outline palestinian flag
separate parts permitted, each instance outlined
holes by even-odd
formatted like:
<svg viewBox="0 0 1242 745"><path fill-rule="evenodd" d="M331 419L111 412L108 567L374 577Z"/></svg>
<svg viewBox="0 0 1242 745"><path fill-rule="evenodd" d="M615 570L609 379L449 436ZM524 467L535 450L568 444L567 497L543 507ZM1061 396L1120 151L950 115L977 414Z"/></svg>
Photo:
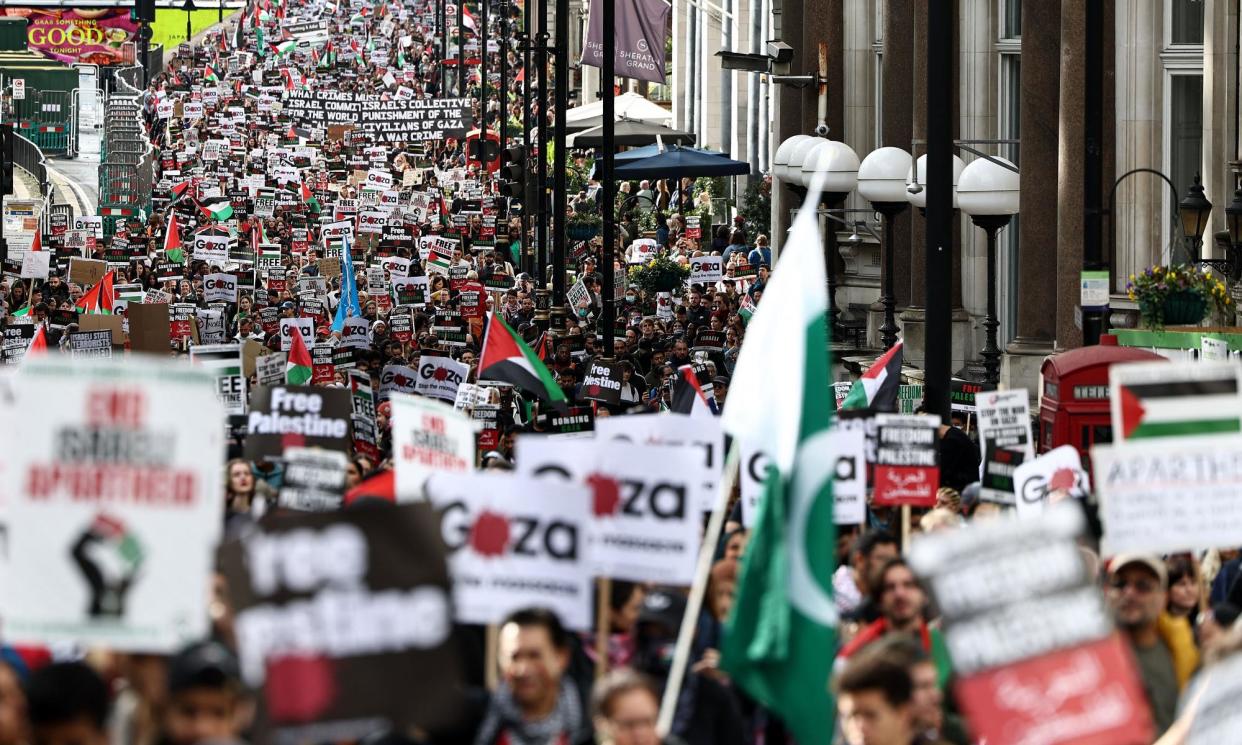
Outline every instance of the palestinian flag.
<svg viewBox="0 0 1242 745"><path fill-rule="evenodd" d="M181 264L185 263L185 257L180 238L177 222L176 213L170 210L169 213L170 217L166 225L163 249L166 257L171 262Z"/></svg>
<svg viewBox="0 0 1242 745"><path fill-rule="evenodd" d="M507 382L550 403L557 410L564 411L568 409L567 398L547 367L504 321L500 315L488 312L488 322L478 369L478 378Z"/></svg>
<svg viewBox="0 0 1242 745"><path fill-rule="evenodd" d="M188 191L190 187L194 185L195 181L194 179L188 179L173 186L170 192L174 202L184 196Z"/></svg>
<svg viewBox="0 0 1242 745"><path fill-rule="evenodd" d="M717 414L717 406L714 396L709 397L704 391L699 383L693 365L682 365L678 370L673 382L672 396L670 410L675 413L683 414L695 417L711 417Z"/></svg>
<svg viewBox="0 0 1242 745"><path fill-rule="evenodd" d="M40 230L35 230L31 245L28 250L32 252L39 252L43 251Z"/></svg>
<svg viewBox="0 0 1242 745"><path fill-rule="evenodd" d="M42 356L47 354L48 346L47 341L46 328L46 324L40 324L38 327L27 348L23 359L35 356Z"/></svg>
<svg viewBox="0 0 1242 745"><path fill-rule="evenodd" d="M904 341L899 341L876 361L853 385L841 406L844 410L869 409L875 412L896 412L900 383L900 377L903 361Z"/></svg>
<svg viewBox="0 0 1242 745"><path fill-rule="evenodd" d="M287 40L274 44L270 44L268 45L272 52L278 56L283 56L292 52L296 48L296 43L292 40Z"/></svg>
<svg viewBox="0 0 1242 745"><path fill-rule="evenodd" d="M1110 371L1113 429L1118 440L1242 433L1242 388L1239 384L1239 375L1233 364L1201 362L1191 366L1156 363L1116 365Z"/></svg>
<svg viewBox="0 0 1242 745"><path fill-rule="evenodd" d="M204 76L204 80L208 82L219 82L219 77L212 65L209 62L205 67Z"/></svg>
<svg viewBox="0 0 1242 745"><path fill-rule="evenodd" d="M232 217L233 213L233 208L229 200L214 200L207 204L199 204L200 209L208 219L218 222L226 221Z"/></svg>
<svg viewBox="0 0 1242 745"><path fill-rule="evenodd" d="M442 253L435 248L432 248L429 254L428 261L428 271L432 271L433 266L436 272L445 276L449 276L452 259L451 254Z"/></svg>
<svg viewBox="0 0 1242 745"><path fill-rule="evenodd" d="M114 281L114 273L110 270L93 288L82 295L74 307L81 313L111 315L113 311L114 293L113 285Z"/></svg>
<svg viewBox="0 0 1242 745"><path fill-rule="evenodd" d="M313 195L312 191L304 181L300 188L301 197L303 204L307 205L311 212L317 213L322 210L317 200Z"/></svg>
<svg viewBox="0 0 1242 745"><path fill-rule="evenodd" d="M543 331L535 343L534 350L538 359L542 362L546 363L552 358L553 354L551 348L551 344L546 331Z"/></svg>
<svg viewBox="0 0 1242 745"><path fill-rule="evenodd" d="M286 365L286 383L290 385L306 385L311 380L313 373L312 360L301 334L295 330L291 335L291 343L290 350Z"/></svg>
<svg viewBox="0 0 1242 745"><path fill-rule="evenodd" d="M24 317L29 315L32 309L32 308L29 302L20 309L10 314L15 317Z"/></svg>
<svg viewBox="0 0 1242 745"><path fill-rule="evenodd" d="M469 29L477 33L478 28L475 19L463 1L461 10L462 14L462 19L464 27Z"/></svg>
<svg viewBox="0 0 1242 745"><path fill-rule="evenodd" d="M754 314L756 307L752 296L745 295L739 307L738 314L744 324L749 324L750 320Z"/></svg>

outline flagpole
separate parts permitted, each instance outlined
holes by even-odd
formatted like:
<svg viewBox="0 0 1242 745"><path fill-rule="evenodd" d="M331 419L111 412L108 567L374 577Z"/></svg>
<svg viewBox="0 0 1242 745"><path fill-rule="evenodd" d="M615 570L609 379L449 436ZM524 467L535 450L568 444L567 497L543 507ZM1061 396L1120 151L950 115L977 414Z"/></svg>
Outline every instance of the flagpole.
<svg viewBox="0 0 1242 745"><path fill-rule="evenodd" d="M596 584L597 604L595 649L597 658L595 673L595 679L599 680L605 675L608 669L609 661L610 613L610 600L612 588L612 580L607 577L599 577Z"/></svg>
<svg viewBox="0 0 1242 745"><path fill-rule="evenodd" d="M661 737L666 737L670 731L691 650L691 646L699 617L717 543L722 530L729 498L737 482L740 453L739 441L734 439L727 454L720 489L700 549L695 575L678 635L672 664L661 704L657 730Z"/></svg>

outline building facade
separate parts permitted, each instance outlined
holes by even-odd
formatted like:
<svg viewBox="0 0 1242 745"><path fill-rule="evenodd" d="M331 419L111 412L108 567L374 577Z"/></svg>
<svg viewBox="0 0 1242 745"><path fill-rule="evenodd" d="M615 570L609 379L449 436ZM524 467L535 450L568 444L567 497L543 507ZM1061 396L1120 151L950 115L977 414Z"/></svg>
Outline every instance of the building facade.
<svg viewBox="0 0 1242 745"><path fill-rule="evenodd" d="M1238 0L936 0L956 14L954 89L950 101L925 95L928 2L924 0L773 0L771 27L795 49L794 74L813 73L818 43L828 42L828 122L831 137L846 142L862 157L880 146L896 146L920 155L928 105L953 108L956 139L969 147L1014 161L1021 170L1020 212L1000 236L998 288L1004 381L1034 390L1039 364L1048 353L1082 344L1079 298L1085 232L1097 203L1104 252L1111 269L1113 324L1133 323L1124 287L1130 273L1178 258L1176 205L1198 175L1214 207L1202 255L1221 256L1211 234L1224 230L1224 209L1233 197L1238 157ZM987 293L986 246L983 232L961 216L955 250L953 356L956 370L975 360L982 345ZM908 359L919 365L923 347L922 324L924 219L912 208L895 219L894 283ZM852 317L865 316L870 340L875 343L881 254L877 240L866 235L840 248L844 287L837 304ZM810 134L817 119L815 88L771 86L771 148L795 134ZM1104 78L1099 102L1087 100L1088 2L1098 2L1104 19L1098 36ZM1097 195L1085 194L1084 168L1089 103L1098 103L1103 173ZM774 191L773 219L786 228L797 197L781 187ZM1146 171L1125 175L1135 169L1151 169L1167 176L1172 185ZM963 147L956 152L967 164L976 156ZM855 194L846 207L866 207Z"/></svg>

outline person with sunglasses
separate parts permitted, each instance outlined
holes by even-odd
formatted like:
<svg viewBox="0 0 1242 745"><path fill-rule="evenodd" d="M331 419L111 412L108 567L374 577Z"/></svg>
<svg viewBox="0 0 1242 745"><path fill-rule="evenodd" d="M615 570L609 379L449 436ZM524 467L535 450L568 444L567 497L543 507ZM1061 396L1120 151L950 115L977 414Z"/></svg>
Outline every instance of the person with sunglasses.
<svg viewBox="0 0 1242 745"><path fill-rule="evenodd" d="M1139 673L1157 732L1162 733L1174 722L1179 696L1198 664L1198 656L1188 624L1165 614L1168 588L1168 574L1164 561L1153 555L1121 554L1109 563L1107 599L1118 628L1133 650Z"/></svg>

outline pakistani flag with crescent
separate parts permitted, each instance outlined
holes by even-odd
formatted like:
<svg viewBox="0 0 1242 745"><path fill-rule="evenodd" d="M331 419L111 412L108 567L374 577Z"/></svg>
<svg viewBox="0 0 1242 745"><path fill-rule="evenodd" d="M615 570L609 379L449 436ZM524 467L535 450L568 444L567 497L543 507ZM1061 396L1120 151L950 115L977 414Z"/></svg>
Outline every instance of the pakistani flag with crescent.
<svg viewBox="0 0 1242 745"><path fill-rule="evenodd" d="M827 283L816 212L823 181L821 174L811 186L760 302L747 328L747 341L739 357L722 420L726 432L761 444L770 462L740 577L737 593L724 635L721 666L738 686L781 718L801 745L831 745L835 707L828 685L836 646L837 611L832 594L835 541L832 486L832 454L828 449L831 414L834 407L830 364ZM780 375L772 376L772 360L782 360Z"/></svg>

